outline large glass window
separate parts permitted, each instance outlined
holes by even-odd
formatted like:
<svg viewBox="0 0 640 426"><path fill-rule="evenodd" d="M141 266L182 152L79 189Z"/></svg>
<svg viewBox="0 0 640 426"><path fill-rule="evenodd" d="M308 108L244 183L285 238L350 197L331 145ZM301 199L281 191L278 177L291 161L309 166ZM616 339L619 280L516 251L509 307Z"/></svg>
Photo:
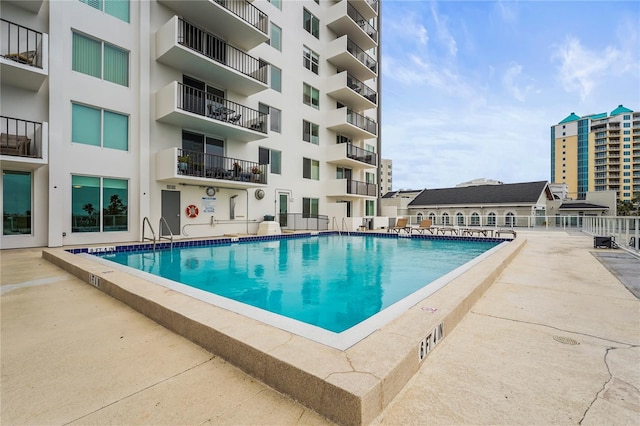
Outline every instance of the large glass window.
<svg viewBox="0 0 640 426"><path fill-rule="evenodd" d="M317 218L319 209L319 200L316 198L303 198L303 218Z"/></svg>
<svg viewBox="0 0 640 426"><path fill-rule="evenodd" d="M277 8L281 10L282 10L282 0L269 0L270 4L271 3Z"/></svg>
<svg viewBox="0 0 640 426"><path fill-rule="evenodd" d="M72 142L121 150L128 151L129 120L128 116L121 114L73 103L72 106Z"/></svg>
<svg viewBox="0 0 640 426"><path fill-rule="evenodd" d="M303 178L315 180L319 180L319 161L306 158L303 158Z"/></svg>
<svg viewBox="0 0 640 426"><path fill-rule="evenodd" d="M317 145L319 144L319 125L305 120L303 120L303 140Z"/></svg>
<svg viewBox="0 0 640 426"><path fill-rule="evenodd" d="M270 153L271 157L271 173L277 174L281 174L281 151L271 149Z"/></svg>
<svg viewBox="0 0 640 426"><path fill-rule="evenodd" d="M74 175L72 179L72 232L97 232L124 231L128 230L128 180Z"/></svg>
<svg viewBox="0 0 640 426"><path fill-rule="evenodd" d="M270 23L271 31L270 29L271 37L269 43L270 45L279 51L282 51L282 29L278 26L272 22Z"/></svg>
<svg viewBox="0 0 640 426"><path fill-rule="evenodd" d="M314 36L314 37L319 38L319 19L312 14L304 7L303 14L303 28L308 32Z"/></svg>
<svg viewBox="0 0 640 426"><path fill-rule="evenodd" d="M311 106L316 109L319 109L319 90L303 82L303 103L307 105Z"/></svg>
<svg viewBox="0 0 640 426"><path fill-rule="evenodd" d="M129 60L129 53L117 47L89 37L74 32L72 44L72 69L79 72L124 86L128 86Z"/></svg>
<svg viewBox="0 0 640 426"><path fill-rule="evenodd" d="M319 69L319 56L317 53L305 46L303 46L303 66L318 75Z"/></svg>
<svg viewBox="0 0 640 426"><path fill-rule="evenodd" d="M32 196L31 173L27 172L3 170L3 235L30 235L32 232Z"/></svg>
<svg viewBox="0 0 640 426"><path fill-rule="evenodd" d="M130 22L129 12L130 8L129 4L129 0L80 0L81 2L104 12L121 20L125 22Z"/></svg>
<svg viewBox="0 0 640 426"><path fill-rule="evenodd" d="M280 68L273 66L275 65L271 65L270 68L271 72L270 73L270 87L274 90L281 92L282 78L282 72Z"/></svg>
<svg viewBox="0 0 640 426"><path fill-rule="evenodd" d="M368 216L375 216L375 204L374 200L366 200L365 203L365 215Z"/></svg>
<svg viewBox="0 0 640 426"><path fill-rule="evenodd" d="M275 108L265 104L259 103L259 111L265 114L269 115L270 130L276 132L281 133L281 110Z"/></svg>

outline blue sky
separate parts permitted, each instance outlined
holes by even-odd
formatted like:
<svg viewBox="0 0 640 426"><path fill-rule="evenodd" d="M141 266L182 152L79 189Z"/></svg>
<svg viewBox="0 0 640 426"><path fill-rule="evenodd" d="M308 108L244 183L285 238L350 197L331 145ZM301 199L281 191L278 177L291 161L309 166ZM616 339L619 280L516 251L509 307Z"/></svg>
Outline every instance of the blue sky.
<svg viewBox="0 0 640 426"><path fill-rule="evenodd" d="M443 188L477 178L497 179L506 183L550 180L550 126L559 122L572 112L581 116L593 113L610 112L621 104L635 111L640 110L640 1L424 1L382 0L382 157L393 159L393 189Z"/></svg>

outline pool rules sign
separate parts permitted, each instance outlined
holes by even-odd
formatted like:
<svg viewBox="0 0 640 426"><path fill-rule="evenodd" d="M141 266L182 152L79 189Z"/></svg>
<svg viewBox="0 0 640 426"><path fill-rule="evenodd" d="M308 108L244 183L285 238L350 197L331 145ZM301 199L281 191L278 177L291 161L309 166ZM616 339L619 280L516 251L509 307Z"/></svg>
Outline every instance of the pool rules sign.
<svg viewBox="0 0 640 426"><path fill-rule="evenodd" d="M425 338L420 341L418 346L419 362L423 361L431 350L435 347L444 336L444 330L443 323L441 323L433 329Z"/></svg>

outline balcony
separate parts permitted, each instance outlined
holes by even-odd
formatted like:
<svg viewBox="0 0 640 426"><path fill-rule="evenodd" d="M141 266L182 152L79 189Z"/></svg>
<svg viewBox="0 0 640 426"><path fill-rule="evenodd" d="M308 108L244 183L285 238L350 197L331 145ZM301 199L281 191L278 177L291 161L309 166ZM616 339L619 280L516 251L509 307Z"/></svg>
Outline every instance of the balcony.
<svg viewBox="0 0 640 426"><path fill-rule="evenodd" d="M327 196L334 197L339 197L352 199L375 197L377 196L377 185L349 179L335 179L327 181Z"/></svg>
<svg viewBox="0 0 640 426"><path fill-rule="evenodd" d="M172 0L158 0L158 3L162 4L171 9L187 20L203 28L210 30L230 43L245 50L249 50L268 40L269 21L267 15L247 1L241 0L206 0L194 1Z"/></svg>
<svg viewBox="0 0 640 426"><path fill-rule="evenodd" d="M42 123L8 117L0 116L0 155L3 165L8 164L19 169L32 170L48 164L48 123Z"/></svg>
<svg viewBox="0 0 640 426"><path fill-rule="evenodd" d="M258 163L235 158L225 157L200 152L188 151L178 148L172 148L156 153L156 180L176 184L198 184L229 188L246 188L259 187L267 185L268 165L262 165Z"/></svg>
<svg viewBox="0 0 640 426"><path fill-rule="evenodd" d="M368 139L375 138L377 134L377 127L376 122L345 107L330 111L327 113L327 128L335 131L345 136L355 139Z"/></svg>
<svg viewBox="0 0 640 426"><path fill-rule="evenodd" d="M377 93L362 82L349 74L346 70L337 74L333 75L327 79L327 94L345 105L349 106L355 110L361 111L377 107Z"/></svg>
<svg viewBox="0 0 640 426"><path fill-rule="evenodd" d="M267 121L268 115L261 112L234 102L221 98L178 82L173 82L156 92L156 120L179 127L197 130L240 141L247 142L263 139L267 136Z"/></svg>
<svg viewBox="0 0 640 426"><path fill-rule="evenodd" d="M364 50L375 48L378 44L378 32L365 17L364 18L351 3L342 1L331 7L328 12L328 22L327 26L338 36L347 35L354 42Z"/></svg>
<svg viewBox="0 0 640 426"><path fill-rule="evenodd" d="M268 76L268 64L239 50L213 35L196 27L180 18L173 16L156 34L156 59L160 62L205 81L215 81L217 85L234 92L247 96L257 93L268 88L267 80Z"/></svg>
<svg viewBox="0 0 640 426"><path fill-rule="evenodd" d="M374 79L377 75L377 61L365 52L345 35L328 43L326 51L327 60L334 65L340 70L346 70L357 79L363 81Z"/></svg>
<svg viewBox="0 0 640 426"><path fill-rule="evenodd" d="M11 3L20 7L30 12L37 14L45 0L3 0L3 2Z"/></svg>
<svg viewBox="0 0 640 426"><path fill-rule="evenodd" d="M378 16L378 0L348 0L349 4L353 5L353 6L358 12L361 15L366 19L371 19Z"/></svg>
<svg viewBox="0 0 640 426"><path fill-rule="evenodd" d="M48 76L48 35L33 30L0 18L0 38L2 42L0 46L0 73L2 77L2 83L33 91L38 91Z"/></svg>
<svg viewBox="0 0 640 426"><path fill-rule="evenodd" d="M327 150L327 162L340 166L354 169L365 168L375 168L377 164L377 154L374 152L366 150L349 143L343 143L329 146Z"/></svg>

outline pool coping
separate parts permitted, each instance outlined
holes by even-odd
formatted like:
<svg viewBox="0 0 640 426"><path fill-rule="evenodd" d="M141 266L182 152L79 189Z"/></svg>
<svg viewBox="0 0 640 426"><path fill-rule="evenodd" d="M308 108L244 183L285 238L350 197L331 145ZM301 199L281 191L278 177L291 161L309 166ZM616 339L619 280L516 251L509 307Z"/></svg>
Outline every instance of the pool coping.
<svg viewBox="0 0 640 426"><path fill-rule="evenodd" d="M346 350L336 349L196 299L119 270L115 270L85 257L72 254L63 248L43 250L43 257L171 330L221 357L277 390L284 393L339 424L366 424L375 419L417 371L428 354L443 338L447 336L526 243L526 239L518 238L506 244L502 244L489 256L428 297L418 302L404 313Z"/></svg>

